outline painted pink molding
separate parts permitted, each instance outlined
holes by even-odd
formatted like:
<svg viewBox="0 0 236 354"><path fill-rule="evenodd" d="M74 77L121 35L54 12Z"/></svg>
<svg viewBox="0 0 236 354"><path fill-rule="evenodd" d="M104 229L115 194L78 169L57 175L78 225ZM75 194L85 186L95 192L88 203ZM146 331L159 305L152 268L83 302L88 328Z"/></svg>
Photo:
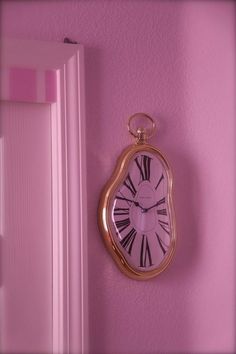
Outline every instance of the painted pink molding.
<svg viewBox="0 0 236 354"><path fill-rule="evenodd" d="M37 73L36 70L32 69L18 68L10 68L9 73L9 97L11 101L25 101L36 102L37 98L37 82L36 77Z"/></svg>
<svg viewBox="0 0 236 354"><path fill-rule="evenodd" d="M52 210L53 250L52 254L53 270L53 308L52 331L53 353L87 353L88 349L87 330L88 326L87 315L87 220L86 209L87 204L86 185L85 132L84 87L84 57L83 46L59 43L19 40L2 40L1 45L1 87L0 100L39 103L50 103L51 121L52 173Z"/></svg>
<svg viewBox="0 0 236 354"><path fill-rule="evenodd" d="M57 101L57 87L56 70L38 70L34 68L11 67L10 69L2 68L0 69L1 81L1 99L5 100L21 102L48 103L52 103Z"/></svg>

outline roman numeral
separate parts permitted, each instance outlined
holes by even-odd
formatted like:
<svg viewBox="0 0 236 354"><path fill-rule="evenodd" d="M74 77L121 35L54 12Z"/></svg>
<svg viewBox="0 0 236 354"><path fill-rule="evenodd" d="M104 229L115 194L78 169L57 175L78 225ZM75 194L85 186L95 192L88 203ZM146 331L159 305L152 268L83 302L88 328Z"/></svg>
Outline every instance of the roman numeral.
<svg viewBox="0 0 236 354"><path fill-rule="evenodd" d="M165 232L169 235L170 235L170 231L168 222L165 222L161 220L158 220L159 224Z"/></svg>
<svg viewBox="0 0 236 354"><path fill-rule="evenodd" d="M120 233L127 228L130 224L130 220L128 217L127 219L119 220L115 222L116 226Z"/></svg>
<svg viewBox="0 0 236 354"><path fill-rule="evenodd" d="M164 178L164 175L162 174L155 188L156 191L161 182Z"/></svg>
<svg viewBox="0 0 236 354"><path fill-rule="evenodd" d="M137 233L135 229L133 227L131 230L120 242L123 248L125 248L130 255L131 255L133 243L135 239Z"/></svg>
<svg viewBox="0 0 236 354"><path fill-rule="evenodd" d="M135 158L135 161L140 172L140 181L144 181L146 180L150 181L150 169L151 159L150 157L145 155L141 155L140 158L138 157ZM139 161L140 160L142 161Z"/></svg>
<svg viewBox="0 0 236 354"><path fill-rule="evenodd" d="M115 208L114 210L114 214L115 216L120 215L129 215L129 208Z"/></svg>
<svg viewBox="0 0 236 354"><path fill-rule="evenodd" d="M163 241L163 239L162 241L160 237L156 232L157 239L160 247L164 255L166 254L164 253L166 253L168 248Z"/></svg>
<svg viewBox="0 0 236 354"><path fill-rule="evenodd" d="M140 254L140 267L145 267L154 265L152 263L152 261L151 254L148 242L147 236L145 235L143 235L142 240Z"/></svg>
<svg viewBox="0 0 236 354"><path fill-rule="evenodd" d="M159 209L161 210L157 210L157 214L160 215L167 215L167 210L165 209Z"/></svg>
<svg viewBox="0 0 236 354"><path fill-rule="evenodd" d="M123 183L130 191L131 192L133 197L135 197L137 191L136 190L133 183L131 178L129 173L127 177Z"/></svg>
<svg viewBox="0 0 236 354"><path fill-rule="evenodd" d="M119 189L118 194L119 192L121 196L117 195L116 196L115 198L119 200L122 200L126 202L129 206L130 208L131 204L132 206L133 200L130 199L125 197L125 196Z"/></svg>

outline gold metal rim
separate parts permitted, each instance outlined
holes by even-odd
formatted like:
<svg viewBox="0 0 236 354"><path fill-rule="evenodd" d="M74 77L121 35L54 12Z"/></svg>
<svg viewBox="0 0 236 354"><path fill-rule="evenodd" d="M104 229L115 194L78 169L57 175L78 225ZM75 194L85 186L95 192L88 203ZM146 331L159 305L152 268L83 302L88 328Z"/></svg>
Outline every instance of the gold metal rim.
<svg viewBox="0 0 236 354"><path fill-rule="evenodd" d="M104 240L105 244L113 258L122 272L132 279L141 280L146 280L154 277L163 272L171 262L175 253L176 243L176 233L175 216L172 192L173 194L173 179L171 170L169 164L166 159L160 151L152 146L147 144L143 145L133 145L125 149L119 158L115 169L110 179L104 188L100 200L98 211L98 225ZM170 251L168 255L158 268L151 271L144 272L133 269L128 263L123 255L118 248L113 240L111 229L110 230L107 211L110 203L113 192L122 179L127 164L133 154L140 151L149 151L157 154L161 162L164 164L168 178L168 194L170 213L172 216L171 220L172 226L172 238Z"/></svg>

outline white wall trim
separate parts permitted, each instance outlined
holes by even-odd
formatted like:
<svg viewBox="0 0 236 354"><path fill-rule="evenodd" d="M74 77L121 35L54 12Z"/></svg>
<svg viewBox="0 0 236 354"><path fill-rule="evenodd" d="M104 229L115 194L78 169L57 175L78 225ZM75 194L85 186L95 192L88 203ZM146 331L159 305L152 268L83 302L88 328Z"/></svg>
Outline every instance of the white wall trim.
<svg viewBox="0 0 236 354"><path fill-rule="evenodd" d="M36 85L35 92L40 92L35 98L24 96L19 92L19 100L26 102L46 103L51 105L52 190L52 258L53 280L52 317L53 321L52 336L53 347L51 353L58 354L88 353L88 305L87 300L88 296L87 271L87 198L86 175L85 107L84 92L84 50L82 45L24 40L11 40L1 41L1 71L4 75L4 81L1 86L0 99L9 101L18 99L17 90L11 90L10 79L10 73L24 69L36 70ZM45 86L46 91L42 92Z"/></svg>

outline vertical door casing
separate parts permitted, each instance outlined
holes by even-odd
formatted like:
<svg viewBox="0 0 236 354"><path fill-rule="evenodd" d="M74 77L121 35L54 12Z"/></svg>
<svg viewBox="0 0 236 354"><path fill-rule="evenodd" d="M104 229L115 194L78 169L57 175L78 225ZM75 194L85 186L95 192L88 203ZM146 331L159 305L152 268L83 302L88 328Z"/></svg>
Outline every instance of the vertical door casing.
<svg viewBox="0 0 236 354"><path fill-rule="evenodd" d="M3 270L0 292L0 306L7 310L7 303L15 303L17 311L11 313L11 317L3 318L1 322L1 337L0 352L18 351L34 353L36 349L46 353L84 353L88 352L87 335L87 274L86 208L87 204L86 185L85 134L84 87L84 58L82 45L20 40L2 40L1 45L1 90L0 94L2 111L1 124L3 129L1 139L1 225L2 239L8 240L9 235L4 228L10 218L11 208L15 208L15 215L22 215L18 221L14 218L15 228L11 234L12 247L8 257L4 241L0 251L4 253L3 260L8 266L8 273ZM17 327L22 329L17 332L18 348L13 348L8 340L14 341L14 315ZM39 327L44 325L48 329L47 338L40 335ZM15 181L16 194L11 188L9 182L11 178ZM38 312L43 320L36 326ZM31 326L32 332L23 332ZM14 131L18 140L13 142ZM11 288L11 300L7 294ZM13 160L20 167L13 166ZM19 299L19 290L23 296ZM47 299L48 303L44 303L42 299ZM3 151L5 142L7 150ZM28 268L28 274L23 270ZM15 237L20 234L19 240ZM35 343L36 336L39 342Z"/></svg>

